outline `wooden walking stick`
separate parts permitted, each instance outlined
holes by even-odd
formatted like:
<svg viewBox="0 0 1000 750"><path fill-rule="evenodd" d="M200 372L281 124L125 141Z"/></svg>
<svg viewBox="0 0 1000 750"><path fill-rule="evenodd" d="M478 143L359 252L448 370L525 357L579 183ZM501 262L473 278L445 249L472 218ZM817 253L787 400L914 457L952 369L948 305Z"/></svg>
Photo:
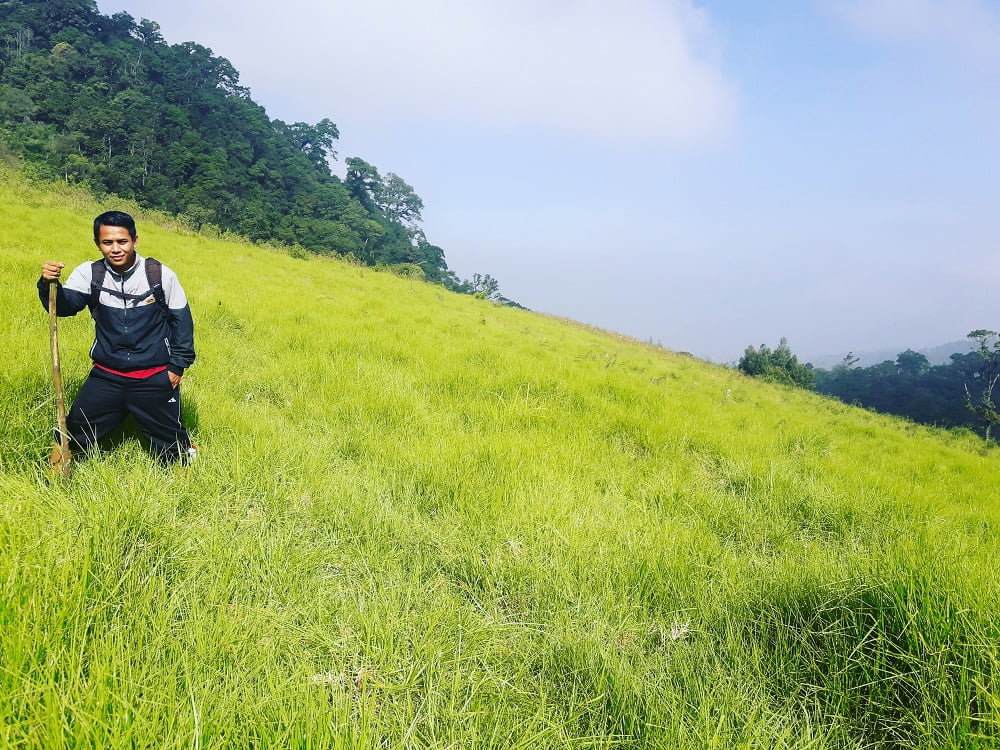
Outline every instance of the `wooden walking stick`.
<svg viewBox="0 0 1000 750"><path fill-rule="evenodd" d="M49 288L49 305L50 338L53 366L53 381L56 397L59 441L58 445L53 451L50 461L52 468L65 478L69 475L70 465L70 454L63 386L60 367L60 361L58 341L58 326L56 308L57 302L58 286L56 281L51 281Z"/></svg>

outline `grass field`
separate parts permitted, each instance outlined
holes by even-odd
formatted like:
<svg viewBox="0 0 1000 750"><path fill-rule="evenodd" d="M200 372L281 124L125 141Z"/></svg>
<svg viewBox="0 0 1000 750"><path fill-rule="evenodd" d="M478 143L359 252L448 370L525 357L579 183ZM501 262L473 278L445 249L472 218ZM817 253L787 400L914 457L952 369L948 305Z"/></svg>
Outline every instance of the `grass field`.
<svg viewBox="0 0 1000 750"><path fill-rule="evenodd" d="M1000 452L972 435L934 430L861 411L815 395L753 381L727 369L582 326L492 304L375 270L199 235L139 213L140 250L177 270L195 314L198 360L183 381L184 409L201 454L191 472L155 466L131 430L99 456L77 462L69 482L49 482L44 469L54 421L47 320L34 289L41 261L56 258L71 267L96 256L89 237L91 217L106 208L67 188L34 186L6 173L0 177L0 390L0 748L992 748L1000 746ZM93 323L82 315L61 321L62 370L71 397L86 376Z"/></svg>

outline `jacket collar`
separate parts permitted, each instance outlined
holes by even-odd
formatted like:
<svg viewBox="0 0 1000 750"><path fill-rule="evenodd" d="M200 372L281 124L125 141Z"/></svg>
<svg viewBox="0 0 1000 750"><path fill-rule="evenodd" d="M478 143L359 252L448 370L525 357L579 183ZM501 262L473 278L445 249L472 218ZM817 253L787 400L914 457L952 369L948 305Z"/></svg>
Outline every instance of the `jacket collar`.
<svg viewBox="0 0 1000 750"><path fill-rule="evenodd" d="M113 269L106 259L104 259L104 263L108 271L116 278L118 278L123 282L129 279L142 264L143 258L136 252L134 264L120 274Z"/></svg>

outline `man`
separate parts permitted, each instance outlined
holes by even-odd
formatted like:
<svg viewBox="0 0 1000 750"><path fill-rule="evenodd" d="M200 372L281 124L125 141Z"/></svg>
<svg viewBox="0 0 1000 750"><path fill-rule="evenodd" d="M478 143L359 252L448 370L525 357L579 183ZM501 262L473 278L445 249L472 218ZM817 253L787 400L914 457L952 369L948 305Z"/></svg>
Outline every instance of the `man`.
<svg viewBox="0 0 1000 750"><path fill-rule="evenodd" d="M94 219L94 240L104 259L76 267L62 286L59 281L64 264L56 261L43 262L38 287L41 304L48 309L50 282L57 281L57 316L72 316L89 306L95 322L95 340L90 352L94 365L67 416L67 430L72 451L87 450L118 428L128 414L132 415L159 459L165 463L193 459L194 452L182 419L179 387L185 370L195 361L192 318L185 294L174 271L152 259L137 255L138 239L134 219L126 213L111 210ZM58 462L59 446L58 433L52 462Z"/></svg>

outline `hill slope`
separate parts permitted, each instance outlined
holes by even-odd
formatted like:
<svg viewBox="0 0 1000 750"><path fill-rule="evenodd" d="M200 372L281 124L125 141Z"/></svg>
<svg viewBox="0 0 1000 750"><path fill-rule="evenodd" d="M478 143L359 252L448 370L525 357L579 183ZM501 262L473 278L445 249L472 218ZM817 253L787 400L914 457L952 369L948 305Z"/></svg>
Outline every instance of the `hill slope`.
<svg viewBox="0 0 1000 750"><path fill-rule="evenodd" d="M139 213L141 250L178 270L194 311L199 359L184 381L185 408L202 455L190 474L154 467L132 435L76 467L69 483L50 485L41 472L53 419L46 318L33 289L40 262L52 256L73 265L93 257L88 224L100 208L76 193L36 188L5 177L0 184L0 339L6 354L0 408L0 744L6 746L192 747L987 747L996 742L1000 715L1000 615L997 611L998 455L974 440L879 417L805 392L775 387L660 349L333 260L303 258L172 230ZM91 322L82 315L61 324L64 377L71 395L87 372Z"/></svg>

